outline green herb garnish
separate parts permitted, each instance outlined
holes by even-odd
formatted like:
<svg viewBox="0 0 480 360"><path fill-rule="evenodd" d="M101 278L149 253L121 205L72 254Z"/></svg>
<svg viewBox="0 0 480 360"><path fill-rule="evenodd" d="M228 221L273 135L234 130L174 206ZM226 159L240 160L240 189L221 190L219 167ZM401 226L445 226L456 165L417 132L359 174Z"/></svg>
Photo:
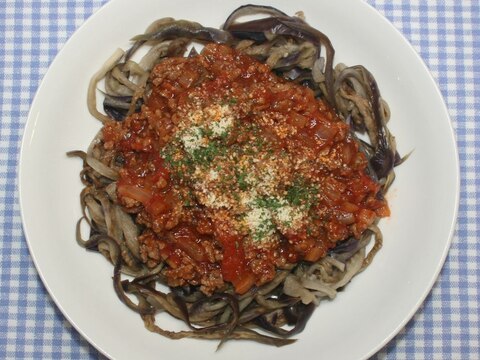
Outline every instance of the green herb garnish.
<svg viewBox="0 0 480 360"><path fill-rule="evenodd" d="M315 186L307 184L304 179L296 179L292 185L287 190L286 200L292 205L297 206L304 205L308 207L312 206L316 201L316 195L318 194L318 190Z"/></svg>

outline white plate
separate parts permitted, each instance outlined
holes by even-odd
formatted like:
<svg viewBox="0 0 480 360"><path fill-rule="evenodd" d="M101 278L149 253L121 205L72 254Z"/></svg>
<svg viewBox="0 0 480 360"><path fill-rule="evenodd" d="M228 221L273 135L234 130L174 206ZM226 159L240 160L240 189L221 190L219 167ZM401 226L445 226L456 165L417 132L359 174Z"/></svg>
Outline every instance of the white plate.
<svg viewBox="0 0 480 360"><path fill-rule="evenodd" d="M290 14L303 9L309 23L327 34L336 48L336 62L365 65L377 78L383 97L389 102L393 115L389 126L397 139L401 154L414 150L408 161L397 169L397 178L389 194L392 216L380 223L384 233L384 247L368 270L356 278L334 301L322 303L295 344L280 349L249 342L229 342L216 354L216 342L193 340L168 340L145 330L142 321L116 298L111 282L112 268L101 256L83 251L74 241L75 224L80 215L79 196L81 185L78 176L81 165L80 160L68 159L64 153L73 149L85 149L101 125L87 113L86 95L89 78L118 47L127 48L130 37L141 32L155 19L167 16L195 20L209 26L219 26L230 12L244 2L215 0L207 2L182 0L171 1L161 0L113 0L94 15L73 35L52 64L39 89L32 106L23 139L20 168L20 197L24 228L31 254L44 284L60 309L77 330L105 355L117 359L175 358L216 359L293 359L299 355L327 359L356 359L368 357L385 345L411 318L430 290L441 268L448 250L456 216L459 188L458 162L453 133L447 111L434 81L420 58L398 31L372 8L362 1L337 1L277 0L268 3ZM175 325L175 321L165 320L165 326Z"/></svg>

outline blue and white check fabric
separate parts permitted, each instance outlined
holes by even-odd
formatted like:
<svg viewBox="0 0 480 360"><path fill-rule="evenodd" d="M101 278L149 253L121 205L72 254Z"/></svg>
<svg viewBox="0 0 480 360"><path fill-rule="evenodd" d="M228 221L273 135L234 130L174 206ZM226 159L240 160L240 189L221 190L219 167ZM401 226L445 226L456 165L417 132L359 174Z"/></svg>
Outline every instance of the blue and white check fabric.
<svg viewBox="0 0 480 360"><path fill-rule="evenodd" d="M374 359L480 359L479 335L480 281L480 220L480 119L476 122L475 115L480 113L480 3L476 1L399 1L367 0L370 4L391 21L412 44L427 64L436 80L446 101L456 133L461 167L461 195L458 221L452 246L444 267L431 293L414 317L388 345L375 355ZM39 1L1 0L0 5L0 295L0 359L32 358L79 359L94 359L103 357L76 332L56 307L43 286L28 252L22 229L18 200L17 173L20 143L30 104L38 86L49 65L70 35L96 10L102 6L105 0L61 0Z"/></svg>

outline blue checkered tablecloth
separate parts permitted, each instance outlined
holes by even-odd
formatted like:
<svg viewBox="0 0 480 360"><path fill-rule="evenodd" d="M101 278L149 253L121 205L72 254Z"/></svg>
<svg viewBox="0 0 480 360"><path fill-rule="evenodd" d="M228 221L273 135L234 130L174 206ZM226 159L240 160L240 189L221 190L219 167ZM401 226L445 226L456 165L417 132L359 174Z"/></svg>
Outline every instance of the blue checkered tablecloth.
<svg viewBox="0 0 480 360"><path fill-rule="evenodd" d="M380 359L479 359L480 258L479 225L480 183L477 179L480 172L480 119L478 126L474 115L480 114L480 1L394 1L368 0L370 4L390 20L413 45L427 64L438 83L448 106L457 138L461 170L461 196L458 221L452 246L444 267L432 291L423 305L403 330L374 357ZM67 39L106 0L1 0L0 8L0 235L0 359L26 358L89 359L103 357L76 332L56 307L43 286L28 252L22 229L18 199L17 172L20 143L30 104L38 86L49 65Z"/></svg>

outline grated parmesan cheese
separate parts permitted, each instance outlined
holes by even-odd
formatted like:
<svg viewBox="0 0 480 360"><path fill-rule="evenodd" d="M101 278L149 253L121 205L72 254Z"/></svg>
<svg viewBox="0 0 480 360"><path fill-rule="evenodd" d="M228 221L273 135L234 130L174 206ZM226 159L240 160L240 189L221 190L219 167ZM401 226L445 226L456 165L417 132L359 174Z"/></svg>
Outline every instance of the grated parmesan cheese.
<svg viewBox="0 0 480 360"><path fill-rule="evenodd" d="M208 172L208 177L210 181L214 181L219 179L219 176L218 172L213 169L210 169L209 174Z"/></svg>
<svg viewBox="0 0 480 360"><path fill-rule="evenodd" d="M204 138L202 129L197 126L188 128L180 138L185 150L191 154L196 150L201 147L205 147L208 143L208 139Z"/></svg>
<svg viewBox="0 0 480 360"><path fill-rule="evenodd" d="M272 215L269 210L264 208L255 207L250 211L246 213L245 220L246 224L250 232L253 236L253 239L257 241L266 241L271 239L275 232L272 221Z"/></svg>
<svg viewBox="0 0 480 360"><path fill-rule="evenodd" d="M285 205L275 210L274 216L278 223L283 227L287 227L293 229L297 229L301 224L301 222L306 215L301 211L299 207L293 207L289 205Z"/></svg>
<svg viewBox="0 0 480 360"><path fill-rule="evenodd" d="M221 137L222 136L228 132L233 126L233 117L229 116L227 117L221 117L219 121L215 121L211 122L209 127L212 132L213 138Z"/></svg>
<svg viewBox="0 0 480 360"><path fill-rule="evenodd" d="M293 165L286 152L272 153L262 137L249 138L242 144L243 148L227 148L228 151L223 150L226 135L238 125L230 107L224 104L213 104L207 107L199 109L192 109L179 125L180 131L178 139L190 161L190 177L193 187L193 192L199 203L209 208L225 210L221 216L227 217L233 228L245 235L258 244L267 244L279 239L279 233L300 228L307 216L308 210L290 203L285 197L285 187L290 185L293 174L289 171ZM274 121L264 115L263 122Z"/></svg>

